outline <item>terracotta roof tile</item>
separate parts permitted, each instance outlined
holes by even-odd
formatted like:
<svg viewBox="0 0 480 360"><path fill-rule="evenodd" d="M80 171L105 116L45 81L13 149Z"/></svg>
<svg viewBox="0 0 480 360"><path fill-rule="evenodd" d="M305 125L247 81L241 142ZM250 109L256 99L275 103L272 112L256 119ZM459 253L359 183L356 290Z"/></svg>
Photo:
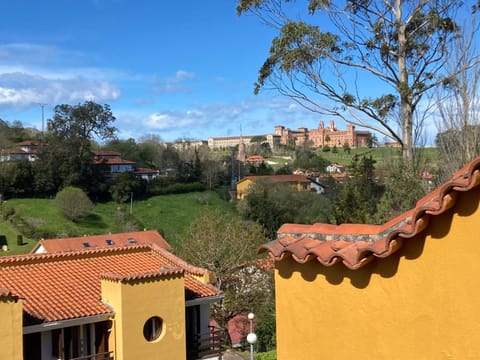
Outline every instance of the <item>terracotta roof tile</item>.
<svg viewBox="0 0 480 360"><path fill-rule="evenodd" d="M277 239L262 246L259 252L268 251L277 262L290 255L296 262L303 263L314 259L325 266L330 266L341 261L346 266L351 269L357 269L377 258L384 258L397 251L402 246L404 239L412 238L423 231L429 224L430 217L442 214L454 205L460 192L466 192L480 185L480 158L479 157L455 173L451 179L419 200L414 208L381 225L353 224L332 225L319 223L311 225L295 224L285 224L277 231Z"/></svg>
<svg viewBox="0 0 480 360"><path fill-rule="evenodd" d="M103 248L115 246L133 246L137 244L155 244L160 247L171 250L171 247L165 239L155 230L147 230L143 231L132 232L112 234L93 235L89 236L49 239L41 239L32 251L32 253L45 252L53 252L76 251L82 250L87 248L92 249L99 248Z"/></svg>
<svg viewBox="0 0 480 360"><path fill-rule="evenodd" d="M188 299L220 295L220 291L209 284L204 284L192 276L186 263L164 249L154 245L138 245L134 246L117 247L71 252L8 256L0 258L0 288L4 289L1 294L14 293L23 299L25 312L33 317L42 321L55 321L109 313L111 309L101 302L101 293L100 284L101 278L114 278L121 281L127 281L169 275L184 274L185 289L188 294ZM200 268L192 267L198 272Z"/></svg>

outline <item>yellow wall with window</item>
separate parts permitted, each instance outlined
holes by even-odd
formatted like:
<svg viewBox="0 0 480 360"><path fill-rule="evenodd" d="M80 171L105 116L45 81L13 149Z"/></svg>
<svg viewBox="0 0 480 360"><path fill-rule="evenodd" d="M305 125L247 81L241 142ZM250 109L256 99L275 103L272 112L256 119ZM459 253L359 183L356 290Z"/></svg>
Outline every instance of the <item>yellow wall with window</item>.
<svg viewBox="0 0 480 360"><path fill-rule="evenodd" d="M340 263L328 268L313 260L305 264L300 264L288 258L277 263L275 273L276 290L277 352L278 360L357 359L419 360L444 359L480 359L480 250L480 213L478 208L480 200L480 190L477 188L466 193L459 193L459 198L454 207L441 215L431 217L429 225L419 236L404 240L404 244L399 251L385 258L380 258L357 270L350 270Z"/></svg>
<svg viewBox="0 0 480 360"><path fill-rule="evenodd" d="M163 359L168 360L172 359L181 360L186 358L184 281L182 273L175 275L166 275L147 279L127 280L102 279L102 300L107 304L112 307L115 313L110 341L110 350L114 350L115 360L144 359ZM158 338L149 341L144 337L152 333L158 325L162 325ZM157 320L151 320L149 326L144 324L153 317Z"/></svg>

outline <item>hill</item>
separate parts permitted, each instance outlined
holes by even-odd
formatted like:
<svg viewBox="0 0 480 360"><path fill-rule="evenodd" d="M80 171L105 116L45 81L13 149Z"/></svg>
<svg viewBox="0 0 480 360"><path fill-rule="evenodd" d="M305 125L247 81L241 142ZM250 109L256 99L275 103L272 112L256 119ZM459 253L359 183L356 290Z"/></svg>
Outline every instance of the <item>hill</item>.
<svg viewBox="0 0 480 360"><path fill-rule="evenodd" d="M6 235L9 251L0 254L13 254L29 252L41 237L49 237L80 236L87 234L99 234L132 231L145 228L158 230L174 248L177 248L183 234L192 221L199 216L204 208L216 207L235 216L236 212L232 204L221 199L215 192L197 192L193 193L157 196L144 200L135 201L131 204L118 205L114 202L96 204L90 215L76 222L68 221L50 199L10 199L2 205L3 213L10 212L9 221L6 221L4 216L0 221L0 235ZM22 233L25 235L24 240L25 245L17 246L17 235ZM12 226L11 222L15 223L16 227Z"/></svg>

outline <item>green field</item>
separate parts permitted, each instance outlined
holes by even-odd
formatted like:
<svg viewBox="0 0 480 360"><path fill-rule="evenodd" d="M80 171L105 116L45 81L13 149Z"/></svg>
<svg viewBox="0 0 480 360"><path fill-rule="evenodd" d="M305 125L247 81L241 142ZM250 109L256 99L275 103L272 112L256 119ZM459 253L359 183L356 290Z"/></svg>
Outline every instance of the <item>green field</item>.
<svg viewBox="0 0 480 360"><path fill-rule="evenodd" d="M96 204L90 215L76 222L69 221L54 204L52 200L44 199L10 199L4 205L15 209L15 215L38 229L46 231L54 237L79 236L140 230L144 228L158 230L175 249L183 234L192 221L199 216L204 208L213 207L224 212L236 213L232 204L223 200L215 193L211 192L192 193L158 196L145 200L134 201L131 203L119 205L113 202ZM0 220L0 235L6 235L9 251L5 252L0 251L0 255L24 253L29 252L39 239L24 238L25 245L17 246L17 235L21 233L5 220Z"/></svg>

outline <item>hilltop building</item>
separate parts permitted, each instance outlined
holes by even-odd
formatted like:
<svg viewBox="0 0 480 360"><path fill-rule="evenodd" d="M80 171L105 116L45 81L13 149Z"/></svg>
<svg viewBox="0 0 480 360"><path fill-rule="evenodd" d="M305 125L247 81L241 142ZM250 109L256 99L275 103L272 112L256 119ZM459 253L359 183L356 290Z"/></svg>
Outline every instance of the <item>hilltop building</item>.
<svg viewBox="0 0 480 360"><path fill-rule="evenodd" d="M246 135L223 137L212 137L208 139L208 147L213 150L226 149L240 145L242 142L246 145L250 144L252 138L262 136L266 137L266 142L273 148L280 143L280 138L274 134L269 134L265 135Z"/></svg>
<svg viewBox="0 0 480 360"><path fill-rule="evenodd" d="M368 146L369 139L371 136L370 132L366 131L359 131L355 130L355 126L347 123L346 130L341 130L337 129L333 120L331 120L329 126L325 128L324 122L320 121L318 128L310 130L307 138L313 143L313 147L323 147L325 146L334 147L332 146L341 147L346 144L352 148Z"/></svg>
<svg viewBox="0 0 480 360"><path fill-rule="evenodd" d="M308 129L304 127L299 128L295 130L288 129L281 125L278 125L274 127L275 135L280 137L280 144L285 145L293 145L297 146L302 145L305 141L309 140L308 137Z"/></svg>
<svg viewBox="0 0 480 360"><path fill-rule="evenodd" d="M250 144L251 139L255 137L264 136L272 149L278 145L288 145L299 146L303 144L307 141L311 141L313 148L328 146L332 147L334 146L341 147L347 145L352 148L368 146L371 138L371 133L367 131L360 131L356 130L354 125L348 123L345 130L341 130L337 129L332 119L328 127L325 127L324 122L320 121L318 128L310 130L302 126L296 130L292 130L282 125L278 125L274 127L274 133L266 135L235 136L225 137L213 137L208 139L208 145L211 150L224 149L237 146L242 142L246 145Z"/></svg>

